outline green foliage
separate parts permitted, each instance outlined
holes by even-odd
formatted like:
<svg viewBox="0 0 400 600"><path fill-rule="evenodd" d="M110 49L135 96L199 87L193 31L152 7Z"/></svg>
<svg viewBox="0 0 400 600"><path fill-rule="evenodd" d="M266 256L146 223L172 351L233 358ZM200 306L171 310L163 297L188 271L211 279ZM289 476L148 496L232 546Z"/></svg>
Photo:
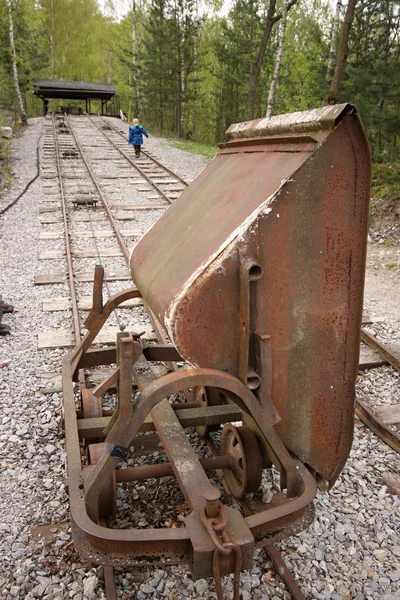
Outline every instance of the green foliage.
<svg viewBox="0 0 400 600"><path fill-rule="evenodd" d="M400 197L400 163L394 164L374 164L372 174L372 186L371 193L372 197L378 199L385 198L389 198L391 199Z"/></svg>
<svg viewBox="0 0 400 600"><path fill-rule="evenodd" d="M118 88L122 108L129 120L138 115L147 128L165 134L211 143L224 140L224 132L231 123L247 119L250 83L255 60L259 50L271 0L233 0L228 4L218 0L132 0L125 4L111 0L100 11L99 0L11 0L14 18L14 29L20 85L28 100L28 110L34 111L30 90L32 77L110 82ZM400 2L393 0L358 0L349 42L349 53L340 92L340 101L349 101L357 105L367 132L374 158L385 169L388 163L394 162L393 171L386 171L382 181L374 181L374 198L391 197L396 193L397 180L392 180L400 158L400 18ZM287 31L274 114L306 109L322 105L329 86L326 78L334 8L332 0L298 0L288 13ZM16 106L11 68L7 0L0 0L0 105L12 113ZM264 117L275 60L282 0L277 0L274 23L261 67L259 83L256 92L256 117ZM220 10L229 6L228 14Z"/></svg>

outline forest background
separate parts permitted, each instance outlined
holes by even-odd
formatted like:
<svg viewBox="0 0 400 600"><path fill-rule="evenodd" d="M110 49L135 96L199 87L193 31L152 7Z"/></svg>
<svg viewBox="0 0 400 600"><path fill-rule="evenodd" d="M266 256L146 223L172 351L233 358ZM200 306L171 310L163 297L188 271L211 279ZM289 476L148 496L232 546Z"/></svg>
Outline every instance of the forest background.
<svg viewBox="0 0 400 600"><path fill-rule="evenodd" d="M354 103L360 112L369 138L375 163L399 161L400 107L400 2L361 0L338 1L312 0L231 0L228 10L221 11L222 3L217 1L181 0L107 0L101 7L96 0L0 0L0 110L19 112L19 99L14 85L13 60L14 56L24 107L29 117L42 114L41 102L33 100L31 78L79 80L111 83L118 89L122 109L129 119L138 115L152 133L214 143L223 140L226 128L232 123L262 116L312 108L336 101ZM10 43L10 13L12 18L15 54Z"/></svg>

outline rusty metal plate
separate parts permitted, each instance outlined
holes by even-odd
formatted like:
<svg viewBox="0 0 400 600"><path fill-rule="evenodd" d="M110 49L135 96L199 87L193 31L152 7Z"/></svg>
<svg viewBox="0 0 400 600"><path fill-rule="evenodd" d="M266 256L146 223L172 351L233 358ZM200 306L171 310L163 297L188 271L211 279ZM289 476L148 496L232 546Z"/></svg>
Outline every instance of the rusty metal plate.
<svg viewBox="0 0 400 600"><path fill-rule="evenodd" d="M137 245L131 257L131 267L134 280L146 301L166 328L181 356L197 367L220 369L239 377L241 331L243 326L240 308L240 264L249 259L259 264L262 270L251 306L251 331L260 336L270 336L272 359L271 396L280 417L277 431L287 447L331 484L337 478L349 454L353 434L354 388L358 364L370 182L370 156L363 128L354 107L343 105L329 109L328 121L314 111L311 119L305 116L297 126L293 119L281 120L282 144L289 143L289 151L282 151L277 141L277 130L271 129L277 150L271 144L241 145L236 138L228 144ZM310 150L310 136L320 141ZM261 399L264 420L269 420L266 408ZM309 134L305 145L301 127ZM260 129L260 135L268 136L269 130Z"/></svg>

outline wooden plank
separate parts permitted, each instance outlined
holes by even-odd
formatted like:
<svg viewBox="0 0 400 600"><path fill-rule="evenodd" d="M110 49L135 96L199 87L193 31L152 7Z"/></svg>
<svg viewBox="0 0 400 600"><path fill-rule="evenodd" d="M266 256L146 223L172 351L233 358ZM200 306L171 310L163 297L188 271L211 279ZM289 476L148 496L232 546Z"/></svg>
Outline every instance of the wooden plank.
<svg viewBox="0 0 400 600"><path fill-rule="evenodd" d="M81 222L102 221L107 221L107 217L104 213L102 214L87 215L83 214L75 214L70 218L71 222Z"/></svg>
<svg viewBox="0 0 400 600"><path fill-rule="evenodd" d="M51 372L39 373L36 375L40 382L39 387L39 392L46 394L50 394L62 391L62 377L61 373ZM95 369L86 375L86 381L89 387L95 387L106 379L111 373L113 369L102 368L104 369ZM114 383L110 388L110 389L114 390L116 387ZM136 387L134 380L132 380L132 386Z"/></svg>
<svg viewBox="0 0 400 600"><path fill-rule="evenodd" d="M67 281L67 277L66 274L60 273L51 273L47 274L39 274L34 277L34 285L46 285L61 284ZM107 281L127 281L131 280L131 274L127 271L118 271L114 273L108 273L105 277ZM92 271L85 271L75 274L75 278L77 282L93 282L94 278L94 270Z"/></svg>
<svg viewBox="0 0 400 600"><path fill-rule="evenodd" d="M58 329L58 330L43 331L38 333L38 349L64 348L75 346L75 339L74 335L71 331ZM108 328L103 328L99 333L95 340L94 344L102 344L106 345L115 344L116 340L116 336L121 330L117 327L112 327ZM145 332L142 338L149 340L154 340L156 337L151 327L152 326L138 324L136 329Z"/></svg>
<svg viewBox="0 0 400 600"><path fill-rule="evenodd" d="M122 251L118 248L105 248L101 249L94 249L82 251L73 251L71 255L75 258L85 258L98 257L98 255L101 257L117 257L122 256Z"/></svg>
<svg viewBox="0 0 400 600"><path fill-rule="evenodd" d="M46 285L61 284L67 281L67 277L64 273L49 273L47 274L39 274L34 277L34 285Z"/></svg>
<svg viewBox="0 0 400 600"><path fill-rule="evenodd" d="M82 238L110 238L115 237L115 232L111 230L101 230L91 231L88 230L84 231L72 231L71 236ZM60 239L64 238L64 231L59 232L51 231L49 232L41 232L39 236L39 240L47 240ZM138 237L143 235L143 231L139 230L128 230L120 232L125 237Z"/></svg>
<svg viewBox="0 0 400 600"><path fill-rule="evenodd" d="M131 281L131 275L129 271L125 270L119 271L106 273L105 278L108 282L117 281ZM79 272L75 274L75 280L78 282L93 282L94 278L94 270L92 271L85 271Z"/></svg>
<svg viewBox="0 0 400 600"><path fill-rule="evenodd" d="M43 299L42 304L42 309L44 312L65 311L71 309L71 302L70 298L64 297L55 297L53 298L47 298Z"/></svg>
<svg viewBox="0 0 400 600"><path fill-rule="evenodd" d="M363 345L360 347L359 368L362 371L367 369L376 368L381 366L387 364L385 360L378 353Z"/></svg>
<svg viewBox="0 0 400 600"><path fill-rule="evenodd" d="M53 297L44 299L43 298L42 309L45 312L49 312L69 310L71 306L70 298L66 297ZM78 308L82 310L92 310L92 296L82 296L78 301ZM143 305L143 300L140 298L134 298L124 302L117 307L120 308L134 308L132 307ZM107 300L107 298L104 298L104 304Z"/></svg>
<svg viewBox="0 0 400 600"><path fill-rule="evenodd" d="M59 250L50 250L52 251L47 251L39 254L38 256L39 260L49 260L62 259L65 255L65 251Z"/></svg>
<svg viewBox="0 0 400 600"><path fill-rule="evenodd" d="M373 409L379 419L385 424L400 424L400 404L395 404L391 405L379 406L374 406Z"/></svg>
<svg viewBox="0 0 400 600"><path fill-rule="evenodd" d="M372 349L378 351L381 357L383 358L390 364L398 371L400 372L400 354L396 355L396 348L391 348L386 345L382 343L375 337L368 332L365 328L361 328L361 340L366 344Z"/></svg>
<svg viewBox="0 0 400 600"><path fill-rule="evenodd" d="M36 375L40 381L39 387L39 391L44 394L49 394L63 391L62 390L62 377L60 373L41 373Z"/></svg>
<svg viewBox="0 0 400 600"><path fill-rule="evenodd" d="M61 223L63 222L63 218L60 214L60 216L49 216L41 217L40 219L40 223L43 224L48 224Z"/></svg>
<svg viewBox="0 0 400 600"><path fill-rule="evenodd" d="M41 214L46 213L55 213L57 212L61 214L61 205L59 205L55 207L48 207L46 206L40 207L39 211Z"/></svg>
<svg viewBox="0 0 400 600"><path fill-rule="evenodd" d="M125 205L124 204L118 205L119 204L110 206L113 210L130 211L153 210L165 210L169 206L168 202L163 204L155 204L139 205L135 204ZM158 199L161 197L158 195L153 198Z"/></svg>
<svg viewBox="0 0 400 600"><path fill-rule="evenodd" d="M118 248L104 248L102 249L93 249L82 251L73 251L71 255L75 258L97 258L98 256L105 257L117 257L122 256L122 251ZM43 260L62 259L65 255L65 251L57 250L53 250L51 251L47 251L39 254L39 260Z"/></svg>
<svg viewBox="0 0 400 600"><path fill-rule="evenodd" d="M178 182L177 179L166 178L166 176L158 176L153 178L154 183L167 184L171 184L178 185ZM182 188L183 184L179 184Z"/></svg>

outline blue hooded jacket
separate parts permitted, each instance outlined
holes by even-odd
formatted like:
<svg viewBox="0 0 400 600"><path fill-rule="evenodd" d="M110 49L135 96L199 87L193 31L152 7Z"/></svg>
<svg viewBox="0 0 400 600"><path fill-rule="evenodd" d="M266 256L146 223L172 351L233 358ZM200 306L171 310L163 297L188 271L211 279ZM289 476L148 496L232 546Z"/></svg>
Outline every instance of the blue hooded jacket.
<svg viewBox="0 0 400 600"><path fill-rule="evenodd" d="M129 144L138 145L142 145L143 143L143 136L144 134L147 138L149 137L146 131L143 126L139 125L134 125L136 126L130 126L129 129L129 137L128 142Z"/></svg>

